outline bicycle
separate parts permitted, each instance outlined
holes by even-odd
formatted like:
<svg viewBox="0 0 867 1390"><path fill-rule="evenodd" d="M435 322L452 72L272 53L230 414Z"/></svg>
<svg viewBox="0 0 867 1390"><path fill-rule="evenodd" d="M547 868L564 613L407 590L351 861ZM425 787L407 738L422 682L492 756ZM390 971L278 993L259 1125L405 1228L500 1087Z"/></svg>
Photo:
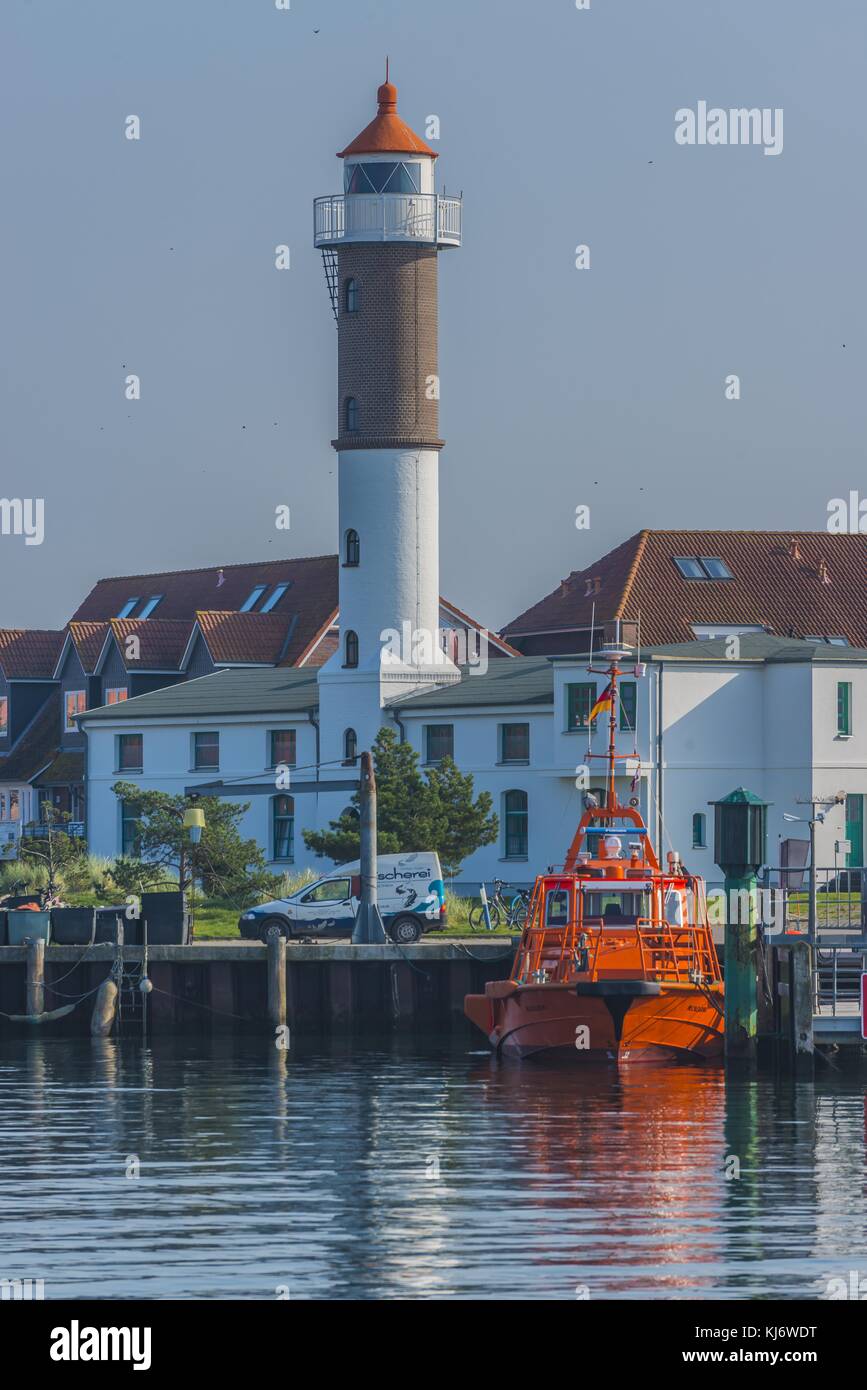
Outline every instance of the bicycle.
<svg viewBox="0 0 867 1390"><path fill-rule="evenodd" d="M504 918L506 926L523 928L527 915L530 896L529 890L517 890L512 900L506 900L502 890L509 885L497 878L493 882L493 893L488 898L488 910L491 930L497 929ZM483 905L481 903L469 911L469 924L472 931L488 929Z"/></svg>

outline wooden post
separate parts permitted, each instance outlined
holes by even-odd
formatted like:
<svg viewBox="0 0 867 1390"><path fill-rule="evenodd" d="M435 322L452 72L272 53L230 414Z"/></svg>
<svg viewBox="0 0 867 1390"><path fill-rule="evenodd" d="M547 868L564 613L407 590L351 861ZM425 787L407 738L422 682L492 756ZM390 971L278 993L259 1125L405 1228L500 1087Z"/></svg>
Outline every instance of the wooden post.
<svg viewBox="0 0 867 1390"><path fill-rule="evenodd" d="M275 931L269 934L266 944L267 954L267 1004L269 1020L274 1027L286 1025L286 939L279 933Z"/></svg>
<svg viewBox="0 0 867 1390"><path fill-rule="evenodd" d="M101 984L97 992L91 1022L91 1036L97 1038L109 1037L114 1021L117 1007L118 989L114 979L109 976Z"/></svg>
<svg viewBox="0 0 867 1390"><path fill-rule="evenodd" d="M378 906L377 829L376 783L372 759L369 751L361 753L360 808L360 850L361 898L357 912L352 937L352 944L386 944L387 938Z"/></svg>
<svg viewBox="0 0 867 1390"><path fill-rule="evenodd" d="M44 1012L44 962L45 942L40 939L30 939L27 944L26 973L26 996L25 1011L29 1016L40 1015Z"/></svg>
<svg viewBox="0 0 867 1390"><path fill-rule="evenodd" d="M793 1058L796 1071L811 1071L814 1062L812 953L809 941L794 942L791 948L791 988L792 992L791 1011L793 1034Z"/></svg>

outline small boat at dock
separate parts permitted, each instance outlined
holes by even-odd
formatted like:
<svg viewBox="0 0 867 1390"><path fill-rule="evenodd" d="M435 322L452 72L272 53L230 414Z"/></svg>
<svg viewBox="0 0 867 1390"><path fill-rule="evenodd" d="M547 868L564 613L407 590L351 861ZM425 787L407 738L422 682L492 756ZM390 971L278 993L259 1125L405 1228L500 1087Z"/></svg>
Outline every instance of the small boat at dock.
<svg viewBox="0 0 867 1390"><path fill-rule="evenodd" d="M637 756L616 752L619 664L628 654L618 650L601 654L610 662L603 670L590 664L588 671L606 674L609 682L586 722L604 710L609 716L608 752L595 755L608 761L605 795L584 794L585 809L561 871L550 869L536 878L525 923L509 979L489 982L483 995L467 995L464 1014L485 1034L496 1054L519 1059L542 1056L579 1064L723 1060L724 1002L720 965L708 921L704 883L671 851L661 869L635 798L621 805L615 785L615 764Z"/></svg>

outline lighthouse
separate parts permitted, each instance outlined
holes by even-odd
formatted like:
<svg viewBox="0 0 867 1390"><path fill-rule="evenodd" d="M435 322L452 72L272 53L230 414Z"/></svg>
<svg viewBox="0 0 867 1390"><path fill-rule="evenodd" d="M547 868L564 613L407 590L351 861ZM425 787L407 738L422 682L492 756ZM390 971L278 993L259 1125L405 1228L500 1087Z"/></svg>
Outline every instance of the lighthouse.
<svg viewBox="0 0 867 1390"><path fill-rule="evenodd" d="M428 684L460 679L456 666L443 653L439 639L439 460L438 259L440 250L461 245L461 200L435 192L436 152L406 124L397 111L397 90L385 73L375 118L337 157L342 160L343 192L314 200L314 243L321 250L338 336L337 428L332 444L338 455L339 539L339 647L319 673L322 761L348 760L353 748L369 747L383 721L382 706L390 698Z"/></svg>

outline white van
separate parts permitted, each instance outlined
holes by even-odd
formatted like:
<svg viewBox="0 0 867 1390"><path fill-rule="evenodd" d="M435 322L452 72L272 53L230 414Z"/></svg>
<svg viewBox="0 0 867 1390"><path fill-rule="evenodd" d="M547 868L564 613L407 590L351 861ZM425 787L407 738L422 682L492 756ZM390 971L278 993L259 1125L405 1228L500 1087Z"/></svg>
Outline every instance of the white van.
<svg viewBox="0 0 867 1390"><path fill-rule="evenodd" d="M238 920L241 937L265 940L272 927L277 927L286 938L305 936L350 937L352 932L361 892L360 861L338 866L326 876L304 887L289 897L258 905L245 912ZM378 856L378 905L386 930L395 942L406 944L417 941L424 932L445 928L446 910L441 866L436 853L413 852Z"/></svg>

